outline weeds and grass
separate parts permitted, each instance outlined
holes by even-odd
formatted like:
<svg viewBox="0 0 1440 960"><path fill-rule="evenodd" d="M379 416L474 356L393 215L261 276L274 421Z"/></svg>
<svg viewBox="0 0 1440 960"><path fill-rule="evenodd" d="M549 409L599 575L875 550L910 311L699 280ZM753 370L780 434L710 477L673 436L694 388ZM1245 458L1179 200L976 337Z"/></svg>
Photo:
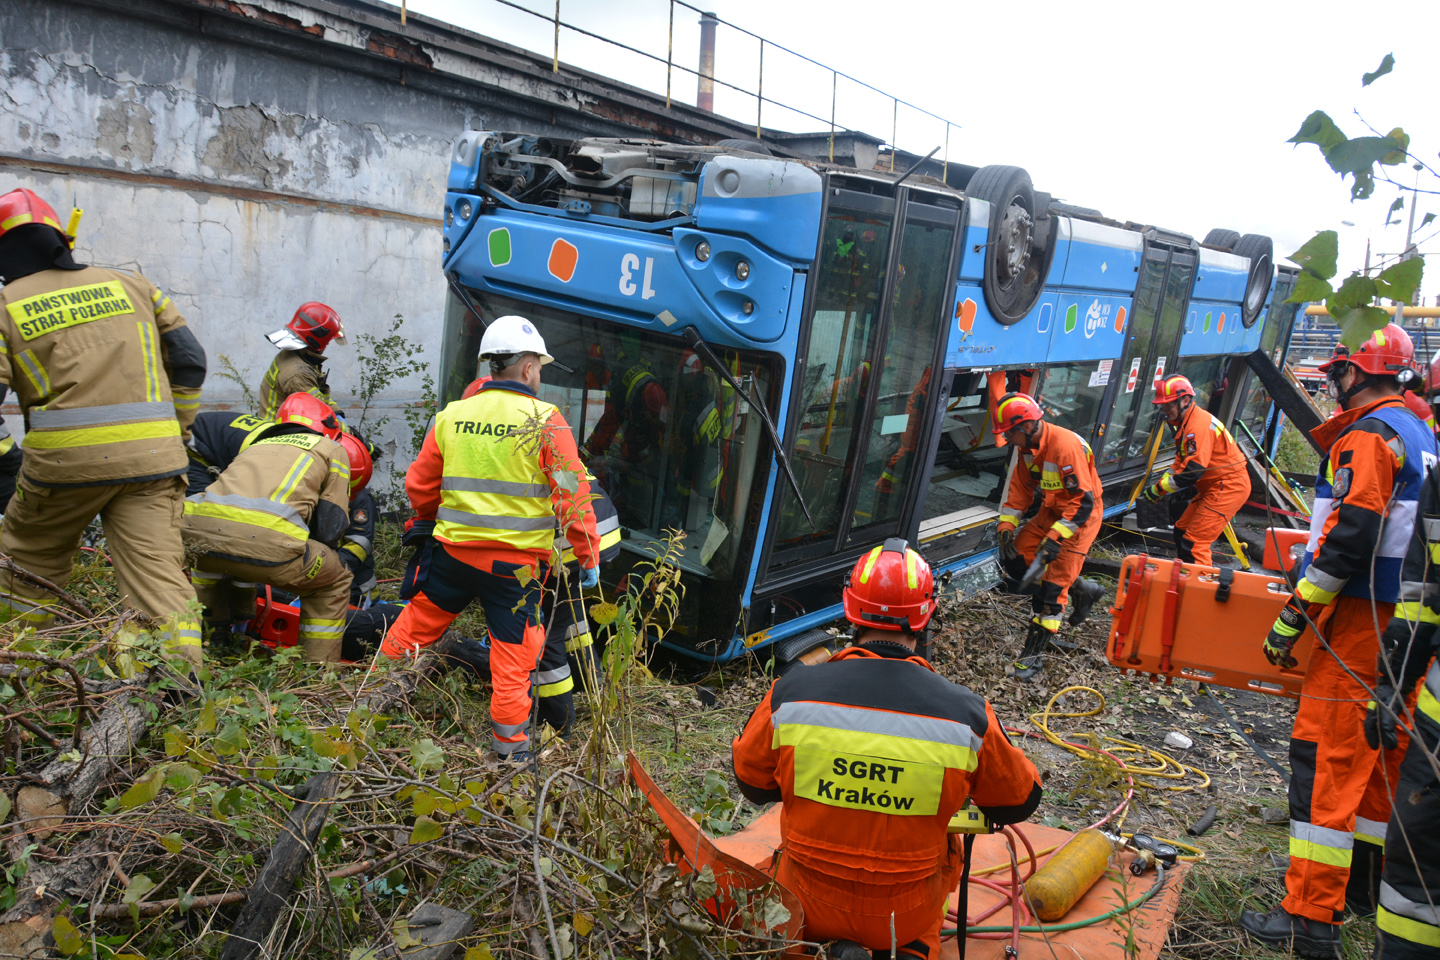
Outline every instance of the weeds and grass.
<svg viewBox="0 0 1440 960"><path fill-rule="evenodd" d="M248 374L248 367L244 370L239 369L228 355L219 353L218 358L221 367L211 375L235 384L240 388L245 409L251 411L258 411L262 408L258 397L250 386L250 378Z"/></svg>

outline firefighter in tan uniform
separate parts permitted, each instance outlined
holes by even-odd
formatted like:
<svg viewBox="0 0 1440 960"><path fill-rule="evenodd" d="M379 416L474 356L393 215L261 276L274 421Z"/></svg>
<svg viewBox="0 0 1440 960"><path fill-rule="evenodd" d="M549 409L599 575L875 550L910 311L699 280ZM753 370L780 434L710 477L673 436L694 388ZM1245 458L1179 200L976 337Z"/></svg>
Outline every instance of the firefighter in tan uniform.
<svg viewBox="0 0 1440 960"><path fill-rule="evenodd" d="M350 461L339 440L342 432L332 410L310 394L294 394L278 407L276 425L261 433L209 487L186 501L181 531L187 550L202 556L192 577L206 612L206 624L214 631L253 614L254 590L236 590L232 581L267 584L299 595L301 610L299 632L303 656L310 661L339 661L353 574L336 553L339 541L350 523Z"/></svg>
<svg viewBox="0 0 1440 960"><path fill-rule="evenodd" d="M260 395L262 417L273 419L281 403L294 393L306 393L318 399L343 416L343 412L331 397L327 376L323 370L325 350L330 343L345 344L343 324L337 312L326 304L312 301L301 305L290 322L284 327L266 336L280 351L262 380Z"/></svg>
<svg viewBox="0 0 1440 960"><path fill-rule="evenodd" d="M201 663L200 628L191 608L195 595L183 572L183 550L179 534L187 458L183 440L196 413L206 369L205 352L170 299L142 276L76 264L55 211L30 190L17 189L0 197L0 340L0 397L11 389L28 422L22 473L0 529L0 549L21 567L64 587L83 528L98 514L102 520L119 590L131 606L162 622L164 649L197 665ZM53 595L0 573L0 608L34 626L48 622Z"/></svg>

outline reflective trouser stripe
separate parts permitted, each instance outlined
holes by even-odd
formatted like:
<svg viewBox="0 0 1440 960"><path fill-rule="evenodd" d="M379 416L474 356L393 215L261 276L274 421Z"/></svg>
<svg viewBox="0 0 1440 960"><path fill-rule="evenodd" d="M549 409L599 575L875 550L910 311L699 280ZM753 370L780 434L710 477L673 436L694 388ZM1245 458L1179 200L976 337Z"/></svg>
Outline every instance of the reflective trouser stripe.
<svg viewBox="0 0 1440 960"><path fill-rule="evenodd" d="M573 690L574 686L573 676L568 675L568 668L567 675L561 680L552 683L536 685L536 696L541 698L558 696Z"/></svg>
<svg viewBox="0 0 1440 960"><path fill-rule="evenodd" d="M1431 677L1427 679L1426 685L1422 687L1416 705L1417 710L1440 725L1440 702L1431 689L1431 684L1435 682L1434 677L1437 666L1440 666L1440 660L1431 666Z"/></svg>
<svg viewBox="0 0 1440 960"><path fill-rule="evenodd" d="M528 734L529 720L519 724L503 724L492 721L492 747L496 753L503 757L508 756L513 752L528 747Z"/></svg>
<svg viewBox="0 0 1440 960"><path fill-rule="evenodd" d="M1036 615L1031 622L1037 624L1050 633L1055 633L1060 629L1061 621L1059 617L1050 618Z"/></svg>
<svg viewBox="0 0 1440 960"><path fill-rule="evenodd" d="M302 618L299 623L299 633L302 638L327 639L339 639L343 637L345 624L343 620L313 619Z"/></svg>
<svg viewBox="0 0 1440 960"><path fill-rule="evenodd" d="M1329 865L1348 868L1351 862L1354 842L1354 834L1319 826L1302 821L1291 820L1289 850L1291 857Z"/></svg>
<svg viewBox="0 0 1440 960"><path fill-rule="evenodd" d="M1377 845L1383 849L1388 823L1365 818L1357 815L1354 836L1355 840Z"/></svg>
<svg viewBox="0 0 1440 960"><path fill-rule="evenodd" d="M57 601L53 598L44 598L31 601L11 594L0 601L0 611L8 614L11 618L29 626L40 626L48 624L54 615L48 608L54 606Z"/></svg>
<svg viewBox="0 0 1440 960"><path fill-rule="evenodd" d="M163 648L168 651L181 651L184 647L201 647L201 631L199 622L194 620L176 618L173 630L167 629L160 631Z"/></svg>
<svg viewBox="0 0 1440 960"><path fill-rule="evenodd" d="M1440 927L1399 915L1389 910L1381 904L1377 909L1376 924L1379 929L1388 935L1414 943L1440 949Z"/></svg>
<svg viewBox="0 0 1440 960"><path fill-rule="evenodd" d="M593 646L593 638L588 628L586 631L576 636L566 640L565 647L567 653L574 653L585 648Z"/></svg>

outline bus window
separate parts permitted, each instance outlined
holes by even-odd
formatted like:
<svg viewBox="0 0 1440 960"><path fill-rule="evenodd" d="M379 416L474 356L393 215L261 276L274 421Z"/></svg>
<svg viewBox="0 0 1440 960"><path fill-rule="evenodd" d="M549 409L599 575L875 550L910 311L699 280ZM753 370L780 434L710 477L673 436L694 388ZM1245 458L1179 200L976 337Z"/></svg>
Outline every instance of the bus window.
<svg viewBox="0 0 1440 960"><path fill-rule="evenodd" d="M1166 260L1163 251L1147 250L1134 302L1134 307L1126 336L1126 348L1115 375L1126 379L1119 385L1110 415L1100 458L1100 466L1116 465L1122 458L1127 435L1134 422L1138 400L1147 399L1150 372L1143 369L1153 337L1163 295ZM1127 390L1129 371L1138 362L1136 388Z"/></svg>
<svg viewBox="0 0 1440 960"><path fill-rule="evenodd" d="M832 541L839 529L845 498L845 486L866 431L861 419L873 376L870 360L878 332L894 205L893 200L855 194L857 210L832 201L821 243L813 297L813 315L804 367L804 378L797 395L798 420L792 466L814 521L813 530L788 488L783 490L776 536L776 549L817 541Z"/></svg>
<svg viewBox="0 0 1440 960"><path fill-rule="evenodd" d="M535 321L552 356L574 370L567 374L557 363L544 367L540 399L555 405L575 431L582 459L615 504L624 533L623 547L631 554L650 557L672 529L686 532L680 568L711 580L743 579L754 538L749 507L756 475L768 469L769 452L759 415L676 337L665 337L562 310L477 292L472 296L487 320L515 313ZM770 399L775 363L765 355L715 348L747 395ZM472 374L473 346L461 330L448 376L457 382ZM453 318L464 316L464 308L451 312Z"/></svg>
<svg viewBox="0 0 1440 960"><path fill-rule="evenodd" d="M1045 369L1039 398L1051 421L1072 431L1093 443L1099 424L1101 406L1110 380L1114 377L1115 361L1108 360L1097 362L1092 361L1054 365Z"/></svg>
<svg viewBox="0 0 1440 960"><path fill-rule="evenodd" d="M1196 393L1195 405L1213 413L1218 411L1212 404L1222 401L1225 392L1222 388L1229 385L1223 383L1231 357L1223 356L1186 358L1174 372L1183 375L1191 381Z"/></svg>
<svg viewBox="0 0 1440 960"><path fill-rule="evenodd" d="M950 290L947 280L955 228L955 212L945 211L948 226L913 218L919 205L910 204L902 234L892 308L876 400L851 529L898 521L903 506L932 387L932 369L942 320Z"/></svg>
<svg viewBox="0 0 1440 960"><path fill-rule="evenodd" d="M1165 373L1173 372L1178 360L1175 354L1179 344L1191 289L1196 259L1193 255L1176 253L1172 255L1157 325L1154 334L1154 344L1147 370L1142 370L1143 378L1134 394L1140 399L1136 406L1139 412L1125 455L1126 460L1143 462L1153 441L1153 432L1163 420L1149 417L1157 358L1168 354Z"/></svg>
<svg viewBox="0 0 1440 960"><path fill-rule="evenodd" d="M997 446L991 430L987 377L985 373L963 372L954 374L930 476L919 525L919 550L934 564L974 552L982 547L986 528L996 520L1013 448Z"/></svg>

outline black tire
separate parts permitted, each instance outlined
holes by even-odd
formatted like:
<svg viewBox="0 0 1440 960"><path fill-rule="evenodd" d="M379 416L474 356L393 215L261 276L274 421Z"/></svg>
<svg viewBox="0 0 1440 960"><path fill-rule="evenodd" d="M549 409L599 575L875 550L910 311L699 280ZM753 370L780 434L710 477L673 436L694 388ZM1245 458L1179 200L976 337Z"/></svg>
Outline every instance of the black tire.
<svg viewBox="0 0 1440 960"><path fill-rule="evenodd" d="M1250 259L1250 270L1244 300L1242 304L1242 322L1248 328L1253 326L1265 307L1275 275L1272 240L1268 236L1247 234L1240 239L1233 251L1234 255Z"/></svg>
<svg viewBox="0 0 1440 960"><path fill-rule="evenodd" d="M727 138L716 142L714 146L721 149L744 152L766 156L773 156L772 151L765 145L759 141L735 138Z"/></svg>
<svg viewBox="0 0 1440 960"><path fill-rule="evenodd" d="M972 176L965 191L969 198L983 200L991 203L988 250L985 259L983 287L987 305L992 315L1003 324L1013 324L1024 318L1035 305L1043 289L1053 255L1052 230L1037 226L1034 192L1028 172L1017 166L994 165L983 167Z"/></svg>
<svg viewBox="0 0 1440 960"><path fill-rule="evenodd" d="M1104 214L1098 209L1084 207L1059 201L1052 201L1049 205L1049 211L1051 215L1068 216L1091 220L1105 220Z"/></svg>
<svg viewBox="0 0 1440 960"><path fill-rule="evenodd" d="M1203 242L1206 245L1220 248L1227 251L1232 251L1243 236L1237 231L1221 228L1214 228L1208 232Z"/></svg>

